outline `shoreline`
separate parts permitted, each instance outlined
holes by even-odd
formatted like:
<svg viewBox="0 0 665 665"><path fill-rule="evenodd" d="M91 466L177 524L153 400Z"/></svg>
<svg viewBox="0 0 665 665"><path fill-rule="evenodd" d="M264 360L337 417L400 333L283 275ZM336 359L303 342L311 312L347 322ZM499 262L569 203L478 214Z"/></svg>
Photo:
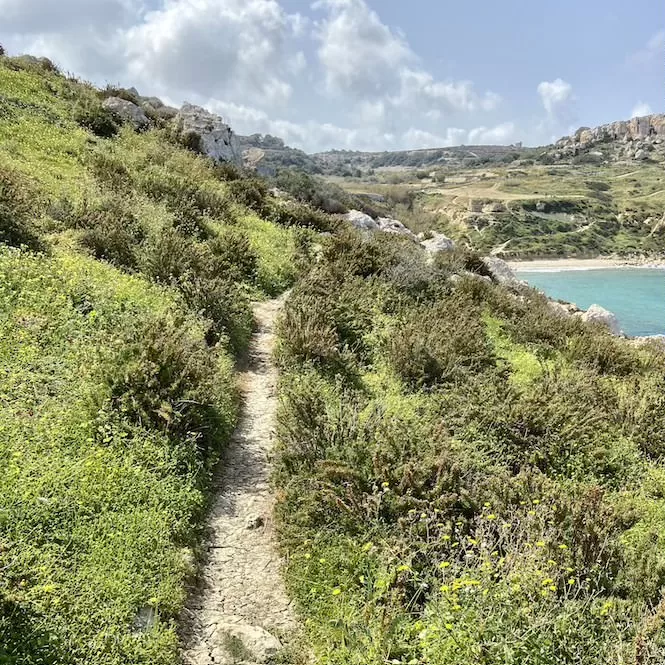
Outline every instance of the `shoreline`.
<svg viewBox="0 0 665 665"><path fill-rule="evenodd" d="M665 259L626 259L606 257L600 257L591 259L575 259L571 258L551 259L521 260L508 261L509 268L518 274L524 272L547 272L580 271L611 269L628 269L632 268L659 269L665 270Z"/></svg>

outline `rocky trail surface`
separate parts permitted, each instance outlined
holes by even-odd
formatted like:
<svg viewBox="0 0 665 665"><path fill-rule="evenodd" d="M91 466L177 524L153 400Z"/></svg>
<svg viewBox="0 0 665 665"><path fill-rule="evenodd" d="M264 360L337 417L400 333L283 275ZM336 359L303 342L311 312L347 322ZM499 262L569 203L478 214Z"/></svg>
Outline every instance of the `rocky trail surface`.
<svg viewBox="0 0 665 665"><path fill-rule="evenodd" d="M271 662L283 650L279 639L286 640L294 635L297 625L282 582L280 558L276 548L272 520L274 502L269 483L270 470L269 455L273 444L277 373L272 357L275 318L281 306L281 299L258 304L255 310L257 328L250 347L249 356L240 376L244 404L239 426L223 458L214 485L216 495L209 522L208 556L203 571L200 588L189 601L185 618L186 627L184 660L187 665L223 665L239 663L257 665Z"/></svg>

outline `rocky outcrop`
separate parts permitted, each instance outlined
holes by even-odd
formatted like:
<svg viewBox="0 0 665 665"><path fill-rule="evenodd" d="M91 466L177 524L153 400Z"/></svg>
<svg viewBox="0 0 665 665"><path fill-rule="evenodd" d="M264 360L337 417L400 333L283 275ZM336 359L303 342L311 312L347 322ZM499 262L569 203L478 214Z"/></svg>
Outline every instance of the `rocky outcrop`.
<svg viewBox="0 0 665 665"><path fill-rule="evenodd" d="M133 125L135 129L145 129L149 124L149 119L143 109L132 102L121 98L112 96L104 100L103 107L112 112L123 121Z"/></svg>
<svg viewBox="0 0 665 665"><path fill-rule="evenodd" d="M221 117L206 110L201 107L186 103L180 110L175 118L176 128L184 136L198 137L201 150L214 160L228 162L241 166L243 162L237 138L229 126L225 123Z"/></svg>
<svg viewBox="0 0 665 665"><path fill-rule="evenodd" d="M483 258L483 262L495 282L506 285L513 285L520 284L514 273L507 263L501 259L494 256Z"/></svg>
<svg viewBox="0 0 665 665"><path fill-rule="evenodd" d="M612 334L618 336L622 334L618 320L615 314L596 304L594 304L585 312L581 314L581 317L584 322L593 324L602 325L608 328Z"/></svg>
<svg viewBox="0 0 665 665"><path fill-rule="evenodd" d="M550 309L552 313L561 318L570 318L575 314L579 312L579 310L577 306L571 303L566 303L552 300L548 300L547 304Z"/></svg>
<svg viewBox="0 0 665 665"><path fill-rule="evenodd" d="M434 232L431 238L421 241L421 245L431 254L438 254L436 253L451 251L455 249L455 242L443 234Z"/></svg>
<svg viewBox="0 0 665 665"><path fill-rule="evenodd" d="M579 129L571 136L564 137L556 143L551 153L555 161L577 156L584 153L598 155L601 160L605 157L617 160L628 160L643 161L649 159L654 151L662 155L665 150L665 115L656 114L632 119L628 121L620 121L611 123L594 128L583 127ZM601 152L594 151L593 148L603 148Z"/></svg>
<svg viewBox="0 0 665 665"><path fill-rule="evenodd" d="M345 215L345 219L354 227L362 231L378 231L379 227L372 217L360 211L352 210Z"/></svg>
<svg viewBox="0 0 665 665"><path fill-rule="evenodd" d="M407 237L415 242L419 242L415 234L411 231L399 221L391 218L379 218L376 222L380 231L384 232Z"/></svg>

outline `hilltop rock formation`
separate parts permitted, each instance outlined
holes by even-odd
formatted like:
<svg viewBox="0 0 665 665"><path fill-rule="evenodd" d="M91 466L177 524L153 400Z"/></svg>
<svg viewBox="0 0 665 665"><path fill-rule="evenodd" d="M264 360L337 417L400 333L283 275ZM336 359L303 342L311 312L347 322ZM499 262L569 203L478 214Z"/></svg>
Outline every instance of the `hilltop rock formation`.
<svg viewBox="0 0 665 665"><path fill-rule="evenodd" d="M645 161L654 153L659 159L665 152L665 115L656 114L623 121L618 121L594 128L582 127L571 136L564 137L556 143L551 153L556 161L588 153L601 159Z"/></svg>
<svg viewBox="0 0 665 665"><path fill-rule="evenodd" d="M201 107L186 103L180 110L175 119L177 129L184 135L191 135L199 138L201 150L214 160L229 162L242 167L243 161L237 138L229 126L225 123L221 117L208 111Z"/></svg>
<svg viewBox="0 0 665 665"><path fill-rule="evenodd" d="M120 118L123 122L127 122L131 124L137 129L145 129L149 124L149 119L143 109L134 103L119 97L112 96L107 98L103 102L103 107L110 111Z"/></svg>

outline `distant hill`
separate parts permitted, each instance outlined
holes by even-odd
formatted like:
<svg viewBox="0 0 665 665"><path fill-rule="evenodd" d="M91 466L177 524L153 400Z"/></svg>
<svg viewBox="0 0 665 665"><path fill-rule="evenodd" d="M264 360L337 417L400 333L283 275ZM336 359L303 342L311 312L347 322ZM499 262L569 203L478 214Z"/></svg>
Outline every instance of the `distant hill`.
<svg viewBox="0 0 665 665"><path fill-rule="evenodd" d="M246 165L256 169L263 175L272 176L279 168L296 168L312 174L343 176L364 175L375 170L393 168L406 169L467 168L478 166L510 164L520 160L530 160L542 164L582 164L626 162L665 161L665 115L651 115L626 121L619 121L593 128L581 127L571 136L566 136L550 146L526 148L520 144L508 146L464 146L398 151L368 152L344 150L335 150L312 154L287 146L283 140L274 136L257 134L238 137Z"/></svg>
<svg viewBox="0 0 665 665"><path fill-rule="evenodd" d="M476 165L511 163L516 160L534 156L534 148L524 148L520 145L512 146L465 146L399 151L369 152L338 150L312 154L287 146L282 139L268 135L255 134L251 136L242 136L238 137L246 165L257 169L262 175L273 175L280 168L297 168L313 174L348 176L363 174L376 169L395 168L425 169L444 166L469 167Z"/></svg>

